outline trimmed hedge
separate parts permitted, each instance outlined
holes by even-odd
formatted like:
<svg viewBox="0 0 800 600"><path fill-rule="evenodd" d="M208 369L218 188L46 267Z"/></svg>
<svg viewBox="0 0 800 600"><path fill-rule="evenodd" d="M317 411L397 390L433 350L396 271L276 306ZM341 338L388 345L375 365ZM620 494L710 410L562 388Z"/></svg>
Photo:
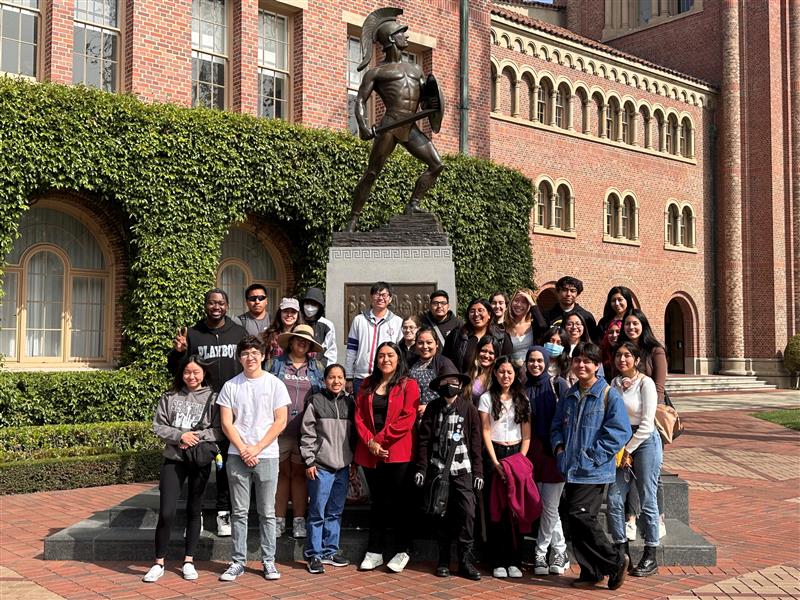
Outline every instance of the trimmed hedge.
<svg viewBox="0 0 800 600"><path fill-rule="evenodd" d="M99 486L155 480L159 478L162 456L160 450L137 452L125 452L105 455L0 463L0 495L31 493L45 491Z"/></svg>
<svg viewBox="0 0 800 600"><path fill-rule="evenodd" d="M790 374L800 373L800 334L796 334L790 338L784 351L784 366Z"/></svg>
<svg viewBox="0 0 800 600"><path fill-rule="evenodd" d="M129 367L112 371L36 372L0 371L0 427L72 423L89 423L115 421L145 421L151 419L160 394L170 385L166 370L144 369Z"/></svg>
<svg viewBox="0 0 800 600"><path fill-rule="evenodd" d="M0 461L39 460L49 458L62 458L70 456L84 456L110 454L130 451L159 450L163 448L163 442L153 432L151 422L123 422L119 423L94 423L74 425L51 425L27 427L12 427L0 429Z"/></svg>
<svg viewBox="0 0 800 600"><path fill-rule="evenodd" d="M129 286L125 312L126 362L161 367L175 327L193 322L200 315L202 295L214 282L221 242L231 226L253 213L276 223L295 242L292 259L301 289L314 285L324 287L326 259L332 231L342 229L349 215L351 193L365 167L370 146L351 135L219 111L143 103L134 97L71 86L28 82L0 77L0 242L0 260L9 253L28 200L58 190L83 192L98 198L129 223ZM481 159L455 156L445 157L447 168L422 205L439 216L453 246L459 297L467 299L501 289L532 285L532 262L528 231L533 198L531 182L518 172ZM405 152L398 149L385 166L359 223L364 230L374 228L401 211L423 167ZM104 417L85 405L66 421L141 418L141 398L135 398L129 415L123 405L132 395L125 390L101 391L114 382L103 377L92 393L101 395L100 404L114 404L112 413ZM43 406L33 422L53 422L69 401L65 395L53 410ZM24 412L35 413L39 408L25 405ZM23 422L14 417L3 416L10 423Z"/></svg>

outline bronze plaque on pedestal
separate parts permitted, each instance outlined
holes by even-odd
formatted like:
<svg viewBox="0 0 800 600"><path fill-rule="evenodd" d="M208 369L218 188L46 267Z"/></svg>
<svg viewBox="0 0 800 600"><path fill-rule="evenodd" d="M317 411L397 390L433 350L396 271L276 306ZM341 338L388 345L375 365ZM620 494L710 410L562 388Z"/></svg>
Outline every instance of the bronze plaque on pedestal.
<svg viewBox="0 0 800 600"><path fill-rule="evenodd" d="M393 286L393 296L389 309L394 313L399 315L405 319L411 316L420 314L428 311L430 294L437 288L435 283L416 283L414 284L404 284ZM356 315L370 309L371 305L370 291L371 285L349 285L345 286L345 332L349 331L352 322Z"/></svg>

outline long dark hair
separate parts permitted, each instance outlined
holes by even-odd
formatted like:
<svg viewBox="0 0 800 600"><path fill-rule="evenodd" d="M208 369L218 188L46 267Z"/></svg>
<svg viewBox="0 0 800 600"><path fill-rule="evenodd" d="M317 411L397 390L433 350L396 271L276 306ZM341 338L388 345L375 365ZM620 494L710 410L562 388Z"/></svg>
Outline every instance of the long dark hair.
<svg viewBox="0 0 800 600"><path fill-rule="evenodd" d="M603 312L602 320L609 321L615 319L616 314L611 303L613 295L619 294L626 300L627 308L624 316L628 314L634 308L632 291L628 288L624 286L614 286L609 290Z"/></svg>
<svg viewBox="0 0 800 600"><path fill-rule="evenodd" d="M200 358L197 354L191 354L184 358L180 363L173 380L171 390L175 392L179 392L184 388L183 374L185 369L189 364L194 363L198 365L203 370L203 379L201 383L201 388L207 385L206 381L208 376L208 365L202 362Z"/></svg>
<svg viewBox="0 0 800 600"><path fill-rule="evenodd" d="M470 337L474 332L473 326L469 318L469 312L472 307L478 304L482 305L487 311L489 318L487 329L487 333L494 330L495 325L492 316L491 306L488 300L481 298L473 298L467 306L465 313L465 317L463 329Z"/></svg>
<svg viewBox="0 0 800 600"><path fill-rule="evenodd" d="M567 320L572 317L576 317L580 321L583 326L583 332L578 342L588 342L592 340L589 334L589 330L585 319L580 313L575 311L571 311L562 321L562 325L567 333L568 342L567 349L571 343L569 340L569 334L567 330L566 325Z"/></svg>
<svg viewBox="0 0 800 600"><path fill-rule="evenodd" d="M564 376L568 371L570 366L569 361L569 349L570 345L568 336L565 329L560 325L553 325L542 335L538 344L543 346L550 341L550 338L557 335L560 339L563 350L561 354L555 358L556 364L560 371L559 375Z"/></svg>
<svg viewBox="0 0 800 600"><path fill-rule="evenodd" d="M646 315L640 309L632 309L627 313L623 322L623 328L621 332L619 341L621 346L622 342L631 341L625 332L624 322L627 318L632 316L639 320L642 326L642 332L637 342L633 342L641 349L643 360L649 357L656 348L664 348L663 344L657 339L653 332Z"/></svg>
<svg viewBox="0 0 800 600"><path fill-rule="evenodd" d="M377 365L377 356L381 349L387 346L391 348L398 356L397 368L388 383L387 388L387 393L404 378L407 377L407 367L406 362L401 350L397 344L391 341L387 341L380 344L376 350L373 362L373 372L364 380L363 384L369 391L373 391L379 387L382 379L383 375Z"/></svg>
<svg viewBox="0 0 800 600"><path fill-rule="evenodd" d="M524 392L520 373L508 355L503 355L496 359L492 369L492 380L489 390L492 407L492 418L495 420L499 419L502 407L500 398L502 391L496 376L497 371L503 364L509 364L514 371L514 380L510 386L509 393L512 398L512 405L514 409L515 417L514 416L515 423L524 423L530 419L530 404Z"/></svg>

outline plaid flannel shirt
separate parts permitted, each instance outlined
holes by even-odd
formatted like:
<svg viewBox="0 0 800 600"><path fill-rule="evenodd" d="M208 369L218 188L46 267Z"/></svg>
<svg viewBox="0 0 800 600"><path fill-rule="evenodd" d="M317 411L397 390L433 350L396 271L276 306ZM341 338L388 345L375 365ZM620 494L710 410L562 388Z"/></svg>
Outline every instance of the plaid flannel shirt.
<svg viewBox="0 0 800 600"><path fill-rule="evenodd" d="M449 444L457 443L457 445L450 470L450 476L456 476L468 473L472 471L463 428L465 420L452 406L437 414L435 425L435 431L439 433L434 440L431 458L431 463L439 469L444 470ZM460 431L461 439L457 442L452 441L452 437L461 423Z"/></svg>

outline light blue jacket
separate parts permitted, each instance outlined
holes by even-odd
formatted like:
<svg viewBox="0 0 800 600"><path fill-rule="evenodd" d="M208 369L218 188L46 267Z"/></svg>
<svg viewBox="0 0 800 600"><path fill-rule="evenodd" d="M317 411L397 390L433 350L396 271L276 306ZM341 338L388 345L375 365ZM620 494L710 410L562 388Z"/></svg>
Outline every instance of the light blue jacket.
<svg viewBox="0 0 800 600"><path fill-rule="evenodd" d="M615 454L622 448L632 435L629 419L621 396L614 388L609 389L607 407L604 402L605 388L609 386L603 378L599 378L581 401L578 383L572 386L565 397L557 405L551 428L551 442L554 449L559 445L564 446L564 452L557 455L556 460L559 469L568 483L593 484L614 483L616 476Z"/></svg>

